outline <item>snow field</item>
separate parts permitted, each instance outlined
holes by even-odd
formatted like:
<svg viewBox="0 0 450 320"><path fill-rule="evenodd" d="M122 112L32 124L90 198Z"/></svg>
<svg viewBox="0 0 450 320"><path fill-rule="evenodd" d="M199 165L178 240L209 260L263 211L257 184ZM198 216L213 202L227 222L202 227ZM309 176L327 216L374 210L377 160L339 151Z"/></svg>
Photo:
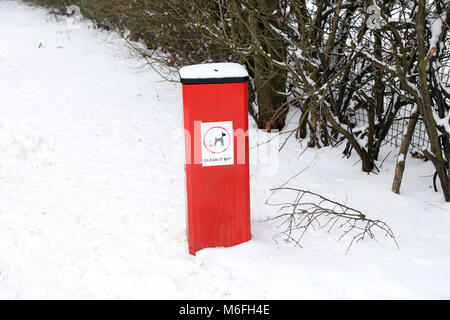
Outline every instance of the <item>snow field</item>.
<svg viewBox="0 0 450 320"><path fill-rule="evenodd" d="M113 34L95 30L85 21L79 29L68 27L65 21L56 21L46 10L29 6L19 1L0 0L0 156L0 298L5 299L299 299L384 299L450 298L450 205L443 202L441 194L432 192L431 184L432 166L408 156L401 196L390 191L397 156L395 151L388 156L379 175L368 176L359 170L356 156L344 160L339 149L305 150L296 140L290 140L270 165L254 161L261 149L254 124L251 129L251 151L252 241L232 248L204 249L194 257L187 253L185 222L183 151L181 108L181 89L178 83L165 81L150 68L142 68L143 62L130 57L121 40ZM307 233L300 248L284 243L279 221L263 222L276 214L276 209L265 204L271 195L270 189L290 181L287 185L316 192L362 211L369 217L383 220L391 227L400 246L398 251L393 242L377 233L378 241L368 240L355 245L346 256L347 240L336 241L340 233L320 231ZM292 201L292 195L278 192L270 199ZM289 116L291 130L299 119L294 110ZM390 152L384 149L382 159Z"/></svg>

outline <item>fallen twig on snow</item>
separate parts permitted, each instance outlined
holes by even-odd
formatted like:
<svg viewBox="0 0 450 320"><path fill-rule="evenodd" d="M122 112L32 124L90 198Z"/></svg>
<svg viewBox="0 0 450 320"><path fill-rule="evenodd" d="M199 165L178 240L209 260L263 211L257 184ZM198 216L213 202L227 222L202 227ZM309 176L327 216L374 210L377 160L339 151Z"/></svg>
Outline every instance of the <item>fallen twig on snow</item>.
<svg viewBox="0 0 450 320"><path fill-rule="evenodd" d="M392 231L386 223L380 220L374 220L367 218L365 214L358 210L326 198L319 194L304 190L286 187L282 187L272 189L273 192L280 191L291 191L296 193L296 197L293 203L266 203L269 205L279 207L280 214L266 221L284 219L280 226L287 226L282 233L286 235L286 242L293 242L300 247L300 242L306 232L310 229L316 230L321 229L327 229L327 232L337 229L344 230L338 240L348 236L353 236L346 251L348 253L353 244L363 240L367 237L375 239L374 229L378 229L384 232L386 236L391 238L399 249L398 244ZM309 199L305 202L302 202L306 195Z"/></svg>

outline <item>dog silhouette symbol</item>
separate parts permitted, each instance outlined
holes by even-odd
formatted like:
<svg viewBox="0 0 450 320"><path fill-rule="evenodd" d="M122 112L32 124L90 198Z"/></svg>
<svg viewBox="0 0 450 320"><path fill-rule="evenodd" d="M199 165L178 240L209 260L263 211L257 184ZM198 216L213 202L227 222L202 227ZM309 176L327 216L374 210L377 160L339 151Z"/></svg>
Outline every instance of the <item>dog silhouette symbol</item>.
<svg viewBox="0 0 450 320"><path fill-rule="evenodd" d="M216 144L220 142L223 147L224 145L224 137L227 135L224 133L222 133L221 137L217 138L215 138L214 146L218 145Z"/></svg>

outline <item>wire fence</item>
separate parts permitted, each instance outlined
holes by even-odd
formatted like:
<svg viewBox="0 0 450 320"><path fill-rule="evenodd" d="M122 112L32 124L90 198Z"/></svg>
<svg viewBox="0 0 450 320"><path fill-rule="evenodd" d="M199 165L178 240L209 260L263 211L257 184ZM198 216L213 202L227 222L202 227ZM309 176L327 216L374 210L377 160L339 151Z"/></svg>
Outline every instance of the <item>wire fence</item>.
<svg viewBox="0 0 450 320"><path fill-rule="evenodd" d="M414 110L415 106L411 105L408 105L401 108L398 112L394 122L389 131L384 142L383 146L388 146L392 148L399 148L402 142L404 134L406 134L407 127L411 116ZM414 131L410 147L410 151L429 147L429 140L423 121L419 119ZM356 123L357 127L368 125L368 112L364 109L356 109L350 117L351 122Z"/></svg>

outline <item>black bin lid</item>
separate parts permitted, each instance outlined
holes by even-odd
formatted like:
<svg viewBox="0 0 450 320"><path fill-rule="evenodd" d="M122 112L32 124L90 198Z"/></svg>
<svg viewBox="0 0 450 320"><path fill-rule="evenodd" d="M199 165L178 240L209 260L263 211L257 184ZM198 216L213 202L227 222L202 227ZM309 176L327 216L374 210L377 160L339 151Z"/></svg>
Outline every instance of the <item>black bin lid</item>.
<svg viewBox="0 0 450 320"><path fill-rule="evenodd" d="M248 72L244 66L236 63L208 63L204 64L200 64L183 67L179 71L181 83L186 85L193 84L207 84L230 83L246 82L249 78Z"/></svg>

